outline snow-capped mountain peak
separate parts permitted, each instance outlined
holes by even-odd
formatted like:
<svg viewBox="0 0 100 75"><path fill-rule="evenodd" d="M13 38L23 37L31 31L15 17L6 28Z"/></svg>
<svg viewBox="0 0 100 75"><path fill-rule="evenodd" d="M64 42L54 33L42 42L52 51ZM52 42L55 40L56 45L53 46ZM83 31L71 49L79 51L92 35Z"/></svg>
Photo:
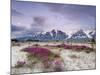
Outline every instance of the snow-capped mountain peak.
<svg viewBox="0 0 100 75"><path fill-rule="evenodd" d="M56 30L54 29L50 31L37 33L31 36L24 36L20 38L17 39L20 40L26 40L24 41L28 40L39 41L62 41L67 40L65 41L72 40L78 40L76 41L82 40L80 41L84 40L82 41L86 40L85 41L90 39L93 38L95 39L96 35L96 32L95 31L91 31L85 32L87 31L84 32L83 30L79 30L75 32L72 34L70 34L70 36L66 33L60 30Z"/></svg>
<svg viewBox="0 0 100 75"><path fill-rule="evenodd" d="M78 31L72 34L71 38L74 39L87 38L88 38L88 37L84 31L82 30L78 30Z"/></svg>

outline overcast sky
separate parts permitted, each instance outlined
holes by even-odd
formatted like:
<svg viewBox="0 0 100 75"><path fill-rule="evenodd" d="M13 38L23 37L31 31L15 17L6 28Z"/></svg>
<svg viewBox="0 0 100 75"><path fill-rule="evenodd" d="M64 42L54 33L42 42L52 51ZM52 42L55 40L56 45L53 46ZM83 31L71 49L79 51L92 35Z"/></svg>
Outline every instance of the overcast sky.
<svg viewBox="0 0 100 75"><path fill-rule="evenodd" d="M11 12L12 14L11 13L12 19L12 25L11 23L12 31L12 37L21 36L31 34L29 35L34 34L40 32L51 31L52 29L61 30L67 33L70 33L80 29L82 29L86 31L95 29L96 22L95 18L96 20L96 7L94 6L89 6L79 5L63 4L48 3L44 3L28 2L18 1L12 0Z"/></svg>

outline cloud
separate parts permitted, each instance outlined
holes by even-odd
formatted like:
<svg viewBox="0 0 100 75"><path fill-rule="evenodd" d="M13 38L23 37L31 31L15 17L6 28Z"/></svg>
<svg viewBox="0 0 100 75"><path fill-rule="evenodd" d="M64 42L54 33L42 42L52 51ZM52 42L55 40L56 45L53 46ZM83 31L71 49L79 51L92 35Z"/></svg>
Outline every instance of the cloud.
<svg viewBox="0 0 100 75"><path fill-rule="evenodd" d="M61 15L65 18L66 21L69 21L70 24L67 25L73 25L73 27L79 25L81 26L79 27L86 29L84 28L88 29L89 25L91 27L95 27L96 19L95 21L96 17L96 6L83 5L79 5L65 4L57 4L53 3L51 4L47 3L49 4L42 4L47 7L48 7L51 12L60 14Z"/></svg>
<svg viewBox="0 0 100 75"><path fill-rule="evenodd" d="M95 16L96 12L96 6L83 5L79 5L67 4L51 4L47 3L49 4L43 4L43 5L48 7L50 10L50 11L58 13L65 15L65 14L68 15L66 14L72 14L74 17L76 14L80 15L81 13L87 15L87 14L95 17L96 15ZM72 15L70 15L70 16L71 16Z"/></svg>
<svg viewBox="0 0 100 75"><path fill-rule="evenodd" d="M15 25L12 24L11 26L12 36L16 37L14 36L19 37L26 35L33 35L39 32L43 32L43 27L45 23L45 18L42 16L35 16L34 18L33 16L33 21L31 25L30 24L30 28L26 28L28 27L23 25L24 26L19 25L21 26Z"/></svg>
<svg viewBox="0 0 100 75"><path fill-rule="evenodd" d="M46 20L44 16L37 16L33 17L33 24L32 22L30 29L31 27L30 31L31 29L31 32L42 32L45 25L45 22Z"/></svg>
<svg viewBox="0 0 100 75"><path fill-rule="evenodd" d="M11 9L11 15L14 16L22 16L25 15L20 12L14 9Z"/></svg>
<svg viewBox="0 0 100 75"><path fill-rule="evenodd" d="M12 24L11 27L11 34L12 38L23 36L23 32L25 31L25 27L23 27L15 25Z"/></svg>
<svg viewBox="0 0 100 75"><path fill-rule="evenodd" d="M23 27L17 26L15 25L11 25L11 31L13 32L22 31L26 29Z"/></svg>
<svg viewBox="0 0 100 75"><path fill-rule="evenodd" d="M40 25L40 26L45 24L45 17L43 16L36 16L34 17L33 18L34 22L39 25Z"/></svg>

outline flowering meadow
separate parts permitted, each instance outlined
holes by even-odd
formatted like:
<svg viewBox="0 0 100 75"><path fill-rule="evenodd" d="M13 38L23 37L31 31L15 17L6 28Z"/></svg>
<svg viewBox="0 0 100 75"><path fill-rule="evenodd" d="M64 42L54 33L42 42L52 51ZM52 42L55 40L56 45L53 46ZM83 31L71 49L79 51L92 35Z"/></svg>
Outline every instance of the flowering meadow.
<svg viewBox="0 0 100 75"><path fill-rule="evenodd" d="M20 47L18 44L18 46L14 46L12 47L13 51L12 53L13 53L12 69L12 73L14 74L21 73L27 73L44 72L53 72L56 71L54 72L64 71L73 70L90 69L94 69L95 67L95 49L93 49L91 45L81 44L75 44L59 43L60 44L56 43L45 43L41 42L39 43L20 43Z"/></svg>

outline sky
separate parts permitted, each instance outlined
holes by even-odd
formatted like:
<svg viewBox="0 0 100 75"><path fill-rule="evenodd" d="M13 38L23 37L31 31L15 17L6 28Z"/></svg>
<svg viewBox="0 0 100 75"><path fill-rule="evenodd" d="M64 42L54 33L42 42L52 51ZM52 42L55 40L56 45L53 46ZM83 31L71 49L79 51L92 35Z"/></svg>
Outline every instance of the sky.
<svg viewBox="0 0 100 75"><path fill-rule="evenodd" d="M38 3L40 2L20 1L12 0L11 13L11 27L12 37L19 37L27 35L33 35L37 33L45 32L50 31L54 29L56 30L60 30L65 32L67 33L71 33L80 29L84 30L85 31L94 30L96 25L96 6L85 5L81 5L65 4L48 3L40 3L42 2Z"/></svg>

